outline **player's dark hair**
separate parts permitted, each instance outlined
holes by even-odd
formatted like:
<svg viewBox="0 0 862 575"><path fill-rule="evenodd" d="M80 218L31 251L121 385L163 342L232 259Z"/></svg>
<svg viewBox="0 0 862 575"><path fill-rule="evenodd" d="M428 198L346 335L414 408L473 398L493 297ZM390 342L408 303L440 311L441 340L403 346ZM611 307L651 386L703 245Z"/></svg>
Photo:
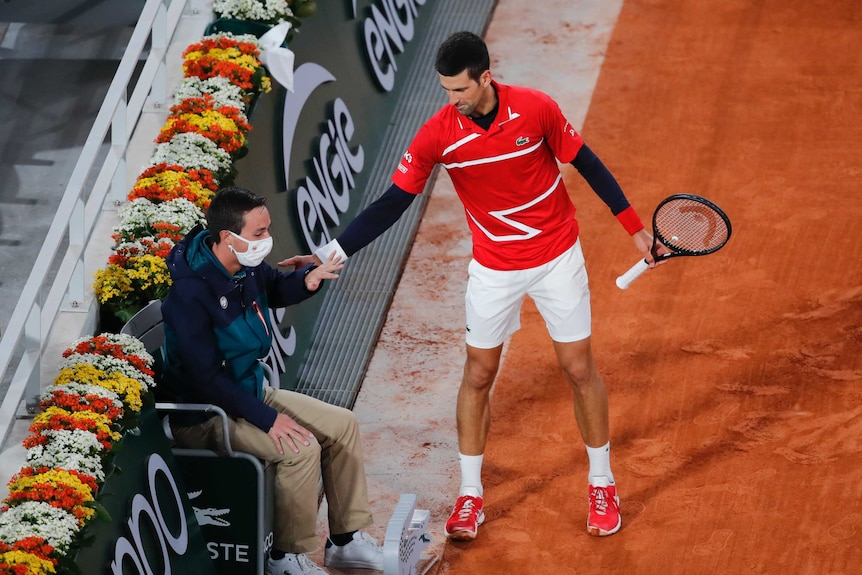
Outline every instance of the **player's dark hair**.
<svg viewBox="0 0 862 575"><path fill-rule="evenodd" d="M438 73L444 76L455 76L466 70L471 79L479 81L481 74L490 69L490 60L487 47L482 38L471 32L462 31L452 34L442 43L438 49L435 66Z"/></svg>
<svg viewBox="0 0 862 575"><path fill-rule="evenodd" d="M248 190L237 187L227 187L218 190L206 212L207 227L214 243L218 244L220 240L219 234L223 229L239 234L244 226L244 215L254 209L265 205L266 199Z"/></svg>

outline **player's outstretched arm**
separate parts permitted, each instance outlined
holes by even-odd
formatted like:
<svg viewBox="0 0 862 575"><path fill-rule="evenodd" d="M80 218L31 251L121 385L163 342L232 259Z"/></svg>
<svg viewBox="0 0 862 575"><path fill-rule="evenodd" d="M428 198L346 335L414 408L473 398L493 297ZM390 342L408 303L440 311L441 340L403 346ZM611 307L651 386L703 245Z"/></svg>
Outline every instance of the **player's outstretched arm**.
<svg viewBox="0 0 862 575"><path fill-rule="evenodd" d="M320 261L324 261L334 253L340 257L342 263L394 225L401 216L409 207L416 196L405 191L393 184L384 194L355 217L347 227L338 237L315 251L315 255Z"/></svg>

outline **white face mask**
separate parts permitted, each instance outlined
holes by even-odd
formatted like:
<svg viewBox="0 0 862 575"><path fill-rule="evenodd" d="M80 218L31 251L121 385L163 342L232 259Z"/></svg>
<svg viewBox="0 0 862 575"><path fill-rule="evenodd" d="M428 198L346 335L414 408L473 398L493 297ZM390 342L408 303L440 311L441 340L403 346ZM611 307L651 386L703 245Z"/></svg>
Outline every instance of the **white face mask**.
<svg viewBox="0 0 862 575"><path fill-rule="evenodd" d="M239 263L244 266L249 267L255 267L261 264L266 257L271 251L273 244L273 240L272 236L258 240L248 240L228 230L230 234L248 244L246 252L237 252L232 246L228 246L231 251L235 254Z"/></svg>

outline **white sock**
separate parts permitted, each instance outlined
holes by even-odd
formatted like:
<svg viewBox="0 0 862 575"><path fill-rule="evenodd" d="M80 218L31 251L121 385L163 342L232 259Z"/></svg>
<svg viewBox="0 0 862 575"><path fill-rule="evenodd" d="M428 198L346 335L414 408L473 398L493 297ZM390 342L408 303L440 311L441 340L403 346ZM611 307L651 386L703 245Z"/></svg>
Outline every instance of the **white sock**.
<svg viewBox="0 0 862 575"><path fill-rule="evenodd" d="M599 487L605 487L614 484L614 478L610 466L610 458L609 454L610 448L610 441L603 446L596 448L586 446L590 466L588 479L590 484Z"/></svg>
<svg viewBox="0 0 862 575"><path fill-rule="evenodd" d="M483 454L472 456L466 455L459 453L459 460L461 472L461 484L459 492L459 496L468 495L475 497L481 497L483 493L483 489L481 479L481 471L483 460Z"/></svg>

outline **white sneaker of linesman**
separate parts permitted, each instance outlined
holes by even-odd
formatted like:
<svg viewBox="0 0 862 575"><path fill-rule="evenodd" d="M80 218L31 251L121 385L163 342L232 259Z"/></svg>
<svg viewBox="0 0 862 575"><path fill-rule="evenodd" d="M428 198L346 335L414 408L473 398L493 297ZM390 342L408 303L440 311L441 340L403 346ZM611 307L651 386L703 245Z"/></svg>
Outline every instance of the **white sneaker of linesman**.
<svg viewBox="0 0 862 575"><path fill-rule="evenodd" d="M294 554L288 553L282 558L277 560L267 557L265 571L266 575L328 575L325 571L312 561L304 554Z"/></svg>
<svg viewBox="0 0 862 575"><path fill-rule="evenodd" d="M353 534L353 540L342 546L337 546L328 541L324 556L324 566L342 569L362 569L383 570L383 550L374 538L363 532L358 531Z"/></svg>

